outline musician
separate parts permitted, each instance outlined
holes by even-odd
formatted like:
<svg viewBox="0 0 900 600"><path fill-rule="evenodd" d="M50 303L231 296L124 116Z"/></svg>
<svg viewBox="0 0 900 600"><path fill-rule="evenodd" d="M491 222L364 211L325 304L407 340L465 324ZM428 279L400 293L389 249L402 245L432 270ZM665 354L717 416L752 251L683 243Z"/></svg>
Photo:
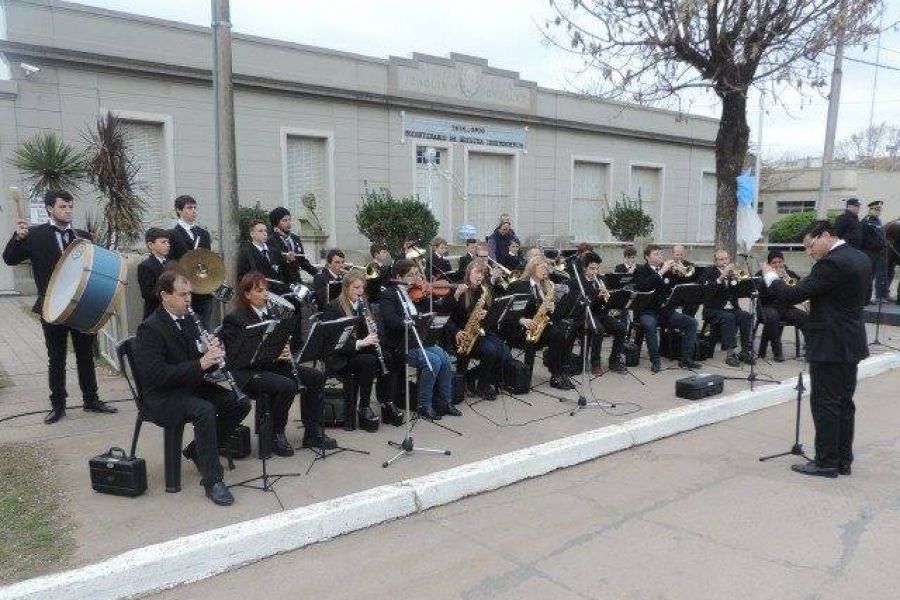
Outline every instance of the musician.
<svg viewBox="0 0 900 600"><path fill-rule="evenodd" d="M170 249L169 232L163 228L152 227L145 233L145 242L149 251L150 255L138 265L137 276L141 294L144 301L143 319L145 319L156 310L159 305L159 297L156 291L156 283L159 276L167 266Z"/></svg>
<svg viewBox="0 0 900 600"><path fill-rule="evenodd" d="M407 291L409 285L422 282L412 260L400 259L394 262L392 269L393 279L382 292L379 301L385 329L384 345L396 358L391 370L395 372L400 384L393 389L403 390L406 383L404 363L418 369L418 397L417 406L418 414L429 419L436 420L447 414L459 417L462 413L452 404L453 392L453 372L450 356L438 345L430 345L420 348L414 335L407 336L405 321L408 312L412 317L420 314L426 303L414 304ZM435 391L440 397L440 403L434 400ZM427 367L425 355L432 368ZM408 342L408 355L405 349Z"/></svg>
<svg viewBox="0 0 900 600"><path fill-rule="evenodd" d="M179 261L188 250L201 248L211 250L211 236L207 230L197 225L198 209L197 201L191 195L179 195L174 202L174 206L177 217L176 225L170 232L170 247L169 261ZM213 300L213 296L209 294L193 294L192 299L192 308L196 312L205 328L209 329Z"/></svg>
<svg viewBox="0 0 900 600"><path fill-rule="evenodd" d="M760 291L759 301L761 308L760 312L763 325L758 354L760 358L765 358L767 345L771 344L775 362L785 362L782 346L782 323L790 324L804 331L807 319L807 312L791 305L783 305L768 286ZM791 287L801 280L799 275L787 267L783 253L774 249L767 255L767 263L774 271L780 277ZM758 271L757 276L762 276L762 271Z"/></svg>
<svg viewBox="0 0 900 600"><path fill-rule="evenodd" d="M614 268L614 273L619 273L634 274L637 266L637 251L634 246L628 245L623 250L623 263L617 264Z"/></svg>
<svg viewBox="0 0 900 600"><path fill-rule="evenodd" d="M237 281L241 281L248 272L259 272L268 280L270 285L274 283L276 287L275 291L283 294L287 287L276 283L283 281L284 259L280 253L272 248L268 243L268 230L264 221L257 219L251 222L249 233L251 241L242 247L239 254L236 275Z"/></svg>
<svg viewBox="0 0 900 600"><path fill-rule="evenodd" d="M810 300L810 312L807 324L807 355L811 384L810 404L815 428L815 459L806 464L795 464L790 467L800 474L829 477L851 474L855 413L853 398L856 386L858 363L868 355L866 332L862 314L868 291L866 287L870 277L871 264L866 255L837 237L835 229L829 221L815 221L803 238L806 251L816 261L809 275L792 287L787 285L768 264L762 267L765 282L782 305L791 306Z"/></svg>
<svg viewBox="0 0 900 600"><path fill-rule="evenodd" d="M700 271L693 262L687 260L686 256L687 252L685 246L681 244L676 244L672 249L672 258L680 268L675 270L672 274L676 284L680 284L696 282L701 275ZM689 316L694 317L699 309L699 304L690 304L682 307L681 312ZM693 268L693 272L690 277L685 273Z"/></svg>
<svg viewBox="0 0 900 600"><path fill-rule="evenodd" d="M868 214L861 222L861 248L869 257L872 263L872 276L873 280L870 285L877 300L883 300L888 298L888 288L885 273L884 251L886 242L884 230L880 217L883 205L882 201L878 200L868 203ZM870 295L869 304L874 303Z"/></svg>
<svg viewBox="0 0 900 600"><path fill-rule="evenodd" d="M586 242L580 242L576 249L576 253L565 260L566 271L573 278L577 269L578 274L583 276L584 270L584 258L587 253L594 252L594 246Z"/></svg>
<svg viewBox="0 0 900 600"><path fill-rule="evenodd" d="M477 252L478 240L474 238L468 238L465 243L466 245L466 253L460 257L458 265L458 272L463 274L465 273L469 263L473 261L477 256ZM487 252L487 247L485 243L485 249Z"/></svg>
<svg viewBox="0 0 900 600"><path fill-rule="evenodd" d="M469 377L468 364L470 358L477 358L479 362L477 383L467 384L467 388L474 388L479 396L487 400L495 400L498 394L496 383L503 372L513 361L510 350L506 343L493 331L486 331L479 338L468 355L457 352L457 372L462 373L465 377ZM480 324L485 317L493 299L490 287L484 284L489 271L488 264L479 258L470 262L465 272L462 284L456 290L454 296L454 306L446 327L449 336L457 347L463 341L466 328L479 301L484 297L484 303L476 318Z"/></svg>
<svg viewBox="0 0 900 600"><path fill-rule="evenodd" d="M380 291L391 280L391 265L393 260L386 246L380 243L373 243L370 247L371 264L377 267L378 275L377 279L367 281L367 295L370 301L377 301Z"/></svg>
<svg viewBox="0 0 900 600"><path fill-rule="evenodd" d="M719 328L722 348L726 353L726 364L735 368L742 362L749 364L752 360L751 349L752 345L751 326L751 315L740 308L736 291L735 266L731 263L729 253L725 250L717 250L714 254L714 265L705 270L701 280L708 295L704 297L703 314L704 320ZM738 354L736 334L739 330L742 350Z"/></svg>
<svg viewBox="0 0 900 600"><path fill-rule="evenodd" d="M290 408L298 389L298 379L301 387L301 419L304 425L303 447L330 449L336 448L336 441L325 434L322 425L322 407L325 376L317 370L301 365L296 365L297 380L294 376L289 348L287 346L281 357L274 363L247 368L234 368L232 364L228 365L236 382L250 396L268 394L273 428L272 450L276 455L287 457L295 453L284 435ZM262 273L251 271L242 276L235 291L234 307L224 318L220 334L227 356L233 355L245 327L275 318L268 310L269 283Z"/></svg>
<svg viewBox="0 0 900 600"><path fill-rule="evenodd" d="M860 210L861 203L856 197L851 197L845 200L845 211L836 218L834 223L836 235L855 248L860 249L862 240L861 237L861 232L858 214Z"/></svg>
<svg viewBox="0 0 900 600"><path fill-rule="evenodd" d="M663 261L659 245L649 243L644 250L645 263L634 270L634 281L635 289L640 292L654 292L658 307L640 311L635 317L639 321L646 340L651 363L651 371L656 374L661 370L658 335L656 329L658 325L682 332L681 357L677 366L684 369L695 369L703 366L692 359L697 333L697 321L693 318L676 311L674 307L661 305L668 297L674 285L671 272L674 261Z"/></svg>
<svg viewBox="0 0 900 600"><path fill-rule="evenodd" d="M602 340L607 333L613 336L612 348L608 360L608 368L615 373L625 373L626 369L622 361L623 348L627 332L625 324L619 319L610 315L609 310L604 307L609 297L609 293L602 281L602 259L595 253L589 250L579 259L584 267L583 280L586 294L591 303L591 310L597 327L596 331L591 332L591 373L599 376L602 372Z"/></svg>
<svg viewBox="0 0 900 600"><path fill-rule="evenodd" d="M191 304L191 285L187 278L173 270L166 270L160 276L157 283L161 305L137 327L134 347L136 374L142 381L144 402L149 418L163 426L179 426L189 420L194 426L194 440L184 448L183 455L194 462L200 473L206 496L216 504L226 506L234 503L234 498L223 482L223 472L218 453L220 440L223 444L251 410L251 402L246 399L238 402L232 392L204 379L204 375L217 369L225 351L214 337L205 352L200 351L200 332L191 318L185 316Z"/></svg>
<svg viewBox="0 0 900 600"><path fill-rule="evenodd" d="M281 255L281 280L286 284L295 284L303 282L299 271L303 270L313 277L318 273L316 269L310 262L307 256L302 242L299 236L292 232L292 215L285 207L277 207L268 214L273 234L268 238L268 243L272 250Z"/></svg>
<svg viewBox="0 0 900 600"><path fill-rule="evenodd" d="M326 263L322 270L316 274L313 280L313 289L319 310L324 310L324 307L328 304L330 296L330 288L337 283L341 282L343 277L347 270L345 266L345 254L340 250L335 248L329 251L326 256Z"/></svg>
<svg viewBox="0 0 900 600"><path fill-rule="evenodd" d="M44 204L49 217L49 223L31 226L23 219L16 219L14 231L3 252L4 262L12 267L29 259L38 295L31 311L40 315L51 276L65 248L76 238L90 239L89 233L72 227L73 197L67 190L50 190L44 194ZM55 423L65 416L66 402L66 370L67 340L70 336L76 359L79 385L83 398L83 409L90 412L115 413L117 409L99 400L93 353L95 335L81 332L61 324L49 324L41 318L41 325L48 356L48 375L51 409L43 420L47 424Z"/></svg>
<svg viewBox="0 0 900 600"><path fill-rule="evenodd" d="M508 294L527 294L529 299L519 323L520 327L509 327L505 332L507 340L512 344L526 347L526 363L532 368L536 351L542 347L546 347L544 354L544 362L551 374L550 386L558 389L569 390L575 388L565 371L565 364L574 343L574 336L567 333L566 327L559 321L552 322L555 299L555 287L549 278L549 267L546 259L542 256L531 259L528 263L520 278L509 287ZM526 343L526 328L530 327L539 308L544 302L548 298L548 312L551 316L551 320L536 343Z"/></svg>
<svg viewBox="0 0 900 600"><path fill-rule="evenodd" d="M350 316L359 317L353 346L328 355L325 359L326 372L344 378L351 374L356 376L359 388L358 408L345 406L345 429L355 429L354 409L358 414L359 422L369 431L376 431L378 427L378 418L371 407L371 393L377 378L376 393L384 421L394 425L403 424L402 415L391 401L391 380L390 371L382 372L377 350L384 336L384 328L378 307L369 306L370 314L376 325L376 332L370 332L363 318L364 313L366 277L361 270L353 270L343 277L340 296L328 303L323 312L322 321L328 321ZM381 346L386 368L391 362L391 357L386 355L386 350Z"/></svg>
<svg viewBox="0 0 900 600"><path fill-rule="evenodd" d="M448 244L442 237L435 237L432 242L432 252L430 258L431 277L434 279L447 279L452 270L452 265L446 258L448 251Z"/></svg>
<svg viewBox="0 0 900 600"><path fill-rule="evenodd" d="M520 255L521 244L518 239L510 240L508 254L498 259L498 262L511 271L520 272L524 269L525 263L524 259Z"/></svg>

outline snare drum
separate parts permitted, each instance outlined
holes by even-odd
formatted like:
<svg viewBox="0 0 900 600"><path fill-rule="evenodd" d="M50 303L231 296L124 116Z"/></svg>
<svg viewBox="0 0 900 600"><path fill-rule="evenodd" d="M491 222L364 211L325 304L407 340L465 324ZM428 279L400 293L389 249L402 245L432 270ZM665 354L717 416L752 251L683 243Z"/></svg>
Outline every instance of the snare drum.
<svg viewBox="0 0 900 600"><path fill-rule="evenodd" d="M109 319L123 292L126 281L126 263L119 254L95 245L84 239L77 239L68 246L55 266L43 301L42 316L45 321L66 326L87 333L96 333Z"/></svg>

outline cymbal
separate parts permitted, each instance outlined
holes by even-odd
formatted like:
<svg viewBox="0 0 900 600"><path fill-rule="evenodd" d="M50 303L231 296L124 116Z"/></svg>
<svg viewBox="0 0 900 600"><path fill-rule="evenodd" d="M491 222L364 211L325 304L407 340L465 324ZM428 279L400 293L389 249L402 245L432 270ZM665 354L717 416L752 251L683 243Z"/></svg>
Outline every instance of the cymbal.
<svg viewBox="0 0 900 600"><path fill-rule="evenodd" d="M210 294L217 290L225 281L226 272L224 261L218 254L206 249L198 248L186 252L178 262L178 270L191 282L193 294Z"/></svg>

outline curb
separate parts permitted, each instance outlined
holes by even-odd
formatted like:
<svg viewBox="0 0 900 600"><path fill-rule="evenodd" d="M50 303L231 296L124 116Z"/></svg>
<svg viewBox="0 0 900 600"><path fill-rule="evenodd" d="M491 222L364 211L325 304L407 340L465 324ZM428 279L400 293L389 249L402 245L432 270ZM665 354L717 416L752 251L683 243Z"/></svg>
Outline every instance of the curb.
<svg viewBox="0 0 900 600"><path fill-rule="evenodd" d="M781 404L795 398L796 377L778 384L686 405L661 413L638 418L621 425L612 425L419 477L267 516L129 551L110 559L73 570L27 580L0 589L0 600L76 599L111 600L134 597L196 581L278 554L293 550L497 488L649 442ZM890 352L860 362L858 378L869 378L900 366L900 352Z"/></svg>

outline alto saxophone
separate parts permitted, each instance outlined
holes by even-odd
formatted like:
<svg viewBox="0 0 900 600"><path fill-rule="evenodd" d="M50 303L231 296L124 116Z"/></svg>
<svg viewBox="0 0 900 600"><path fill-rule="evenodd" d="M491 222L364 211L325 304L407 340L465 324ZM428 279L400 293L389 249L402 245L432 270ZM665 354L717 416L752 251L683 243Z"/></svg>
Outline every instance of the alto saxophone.
<svg viewBox="0 0 900 600"><path fill-rule="evenodd" d="M361 299L361 311L369 334L379 335L378 334L377 324L372 314L367 302ZM379 366L381 371L381 375L386 375L390 372L387 367L382 348L380 342L375 344L375 351L379 362Z"/></svg>
<svg viewBox="0 0 900 600"><path fill-rule="evenodd" d="M485 333L481 326L482 318L479 316L486 303L488 292L486 287L482 285L482 293L479 299L476 303L468 319L464 329L461 331L462 335L462 341L457 344L457 355L469 355L480 337L484 335Z"/></svg>
<svg viewBox="0 0 900 600"><path fill-rule="evenodd" d="M531 343L536 343L540 338L543 332L550 323L550 306L554 303L555 293L552 292L545 295L543 300L537 311L533 317L530 326L526 327L525 338L526 342Z"/></svg>

